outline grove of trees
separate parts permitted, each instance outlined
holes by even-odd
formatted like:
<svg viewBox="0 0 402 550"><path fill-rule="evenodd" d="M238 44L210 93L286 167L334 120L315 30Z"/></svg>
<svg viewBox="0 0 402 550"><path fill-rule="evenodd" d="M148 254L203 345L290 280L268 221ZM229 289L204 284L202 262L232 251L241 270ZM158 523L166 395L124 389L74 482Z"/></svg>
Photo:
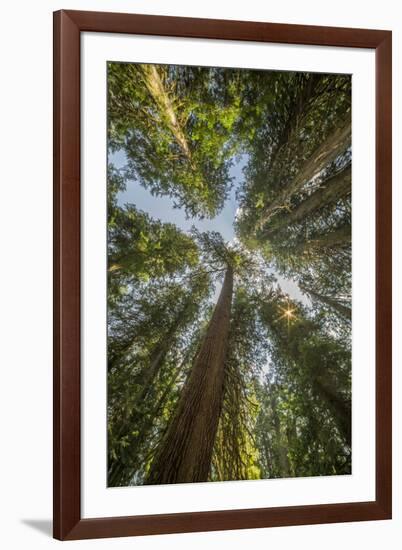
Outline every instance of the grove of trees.
<svg viewBox="0 0 402 550"><path fill-rule="evenodd" d="M351 78L347 75L282 72L179 66L108 63L108 486L113 486L351 474ZM133 204L122 204L122 193L142 185L153 196L166 196L194 222L191 232L153 216ZM235 185L238 210L233 223L235 238L226 243L219 230L203 232L197 228L197 220L217 218ZM296 282L304 300L292 299L278 284L278 277ZM240 158L246 159L242 177L235 180L232 169ZM114 153L124 154L125 166L113 165Z"/></svg>

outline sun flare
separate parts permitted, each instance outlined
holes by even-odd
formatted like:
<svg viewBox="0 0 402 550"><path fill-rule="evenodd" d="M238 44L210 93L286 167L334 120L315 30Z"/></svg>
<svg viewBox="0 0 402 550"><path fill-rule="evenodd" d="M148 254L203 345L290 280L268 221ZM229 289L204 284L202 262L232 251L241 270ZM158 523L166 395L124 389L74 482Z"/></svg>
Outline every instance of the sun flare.
<svg viewBox="0 0 402 550"><path fill-rule="evenodd" d="M289 302L288 302L286 306L284 307L279 305L279 309L281 313L281 314L278 320L283 319L287 320L288 329L289 327L291 322L297 320L297 317L295 313L296 312L296 308L291 308Z"/></svg>

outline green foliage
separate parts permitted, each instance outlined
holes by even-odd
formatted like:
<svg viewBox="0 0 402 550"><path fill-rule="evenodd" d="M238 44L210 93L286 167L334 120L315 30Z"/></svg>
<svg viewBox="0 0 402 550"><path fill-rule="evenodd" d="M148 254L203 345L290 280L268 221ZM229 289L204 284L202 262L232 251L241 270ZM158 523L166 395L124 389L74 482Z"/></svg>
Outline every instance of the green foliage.
<svg viewBox="0 0 402 550"><path fill-rule="evenodd" d="M169 195L175 199L177 207L183 207L189 215L213 216L221 209L231 185L229 171L236 149L232 131L240 109L240 101L235 85L226 86L220 77L221 72L211 68L143 65L108 63L108 118L109 146L111 151L123 150L127 158L127 173L131 179L139 181L156 195Z"/></svg>
<svg viewBox="0 0 402 550"><path fill-rule="evenodd" d="M244 287L238 286L233 301L229 348L225 368L225 390L219 428L216 442L211 473L211 480L260 479L261 475L258 459L259 454L255 436L256 422L260 407L259 401L255 393L255 382L261 371L261 365L265 362L267 351L267 345L266 334L255 313L256 305L254 297Z"/></svg>
<svg viewBox="0 0 402 550"><path fill-rule="evenodd" d="M267 392L268 412L264 408L257 432L261 434L261 446L267 450L262 467L269 468L268 454L279 456L283 446L286 450L288 469L286 476L330 475L335 472L350 473L351 469L350 435L351 359L349 343L341 341L325 331L325 326L319 317L311 317L301 304L293 303L275 290L261 300L260 307L261 322L267 327L270 344L270 366L264 386L258 392ZM283 477L283 466L276 459L274 471L279 477ZM292 311L292 318L286 319L285 311ZM272 427L272 422L279 433L275 436ZM266 429L270 435L263 434Z"/></svg>
<svg viewBox="0 0 402 550"><path fill-rule="evenodd" d="M317 310L324 309L327 314L326 322L336 331L347 332L351 327L345 325L351 292L351 178L350 123L351 77L340 75L279 73L271 81L274 91L269 101L262 101L260 122L248 146L249 161L245 170L245 179L238 193L242 213L236 220L237 234L244 246L260 253L280 275L297 282L314 303ZM258 105L258 94L267 94L256 87L254 102ZM333 149L338 152L334 155L327 154ZM320 301L317 296L328 298ZM320 164L319 158L327 159Z"/></svg>
<svg viewBox="0 0 402 550"><path fill-rule="evenodd" d="M341 125L350 120L351 84L350 77L307 73L278 73L267 82L272 91L270 101L265 101L266 90L256 89L254 103L260 105L259 119L255 121L256 129L246 147L249 155L249 162L245 170L245 180L239 195L242 216L238 222L238 231L240 236L257 233L269 220L267 212L270 207L275 207L273 213L280 216L285 209L289 208L289 202L297 198L297 194L306 191L306 187L317 172L313 173L294 188L293 182L319 146L335 132Z"/></svg>
<svg viewBox="0 0 402 550"><path fill-rule="evenodd" d="M207 300L210 290L210 279L207 273L201 269L185 279L175 282L157 281L143 285L137 291L125 296L109 312L108 353L108 421L109 443L109 480L111 485L129 484L135 480L141 480L145 474L160 432L165 426L196 349L205 319L210 315Z"/></svg>
<svg viewBox="0 0 402 550"><path fill-rule="evenodd" d="M350 422L351 400L351 234L350 129L351 81L350 76L117 63L108 63L108 151L125 155L126 166L118 171L110 162L108 176L108 480L112 487L145 483L175 412L199 351L203 345L214 310L213 291L218 289L225 272L233 273L234 283L227 351L225 355L223 396L208 480L213 481L344 474L351 472ZM196 223L199 218L216 216L221 210L233 184L229 170L239 155L246 159L244 178L237 191L236 239L227 244L219 232L181 231L176 225L160 222L131 204L121 205L121 193L139 184L157 196L167 195ZM293 280L310 301L305 305L290 300L277 286L275 277Z"/></svg>
<svg viewBox="0 0 402 550"><path fill-rule="evenodd" d="M152 220L146 213L139 211L132 205L128 205L124 208L115 207L109 214L108 230L109 238L109 272L119 272L141 281L146 281L166 275L184 271L197 265L198 261L198 250L193 240L172 224L164 224L157 220Z"/></svg>

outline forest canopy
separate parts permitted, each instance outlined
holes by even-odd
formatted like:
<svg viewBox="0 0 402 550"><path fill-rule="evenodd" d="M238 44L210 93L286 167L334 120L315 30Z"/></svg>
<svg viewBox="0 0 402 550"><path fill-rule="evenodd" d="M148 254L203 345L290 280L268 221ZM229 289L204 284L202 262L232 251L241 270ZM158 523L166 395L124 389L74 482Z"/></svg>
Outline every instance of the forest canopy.
<svg viewBox="0 0 402 550"><path fill-rule="evenodd" d="M109 62L108 73L108 486L340 475L351 473L351 77L343 75Z"/></svg>

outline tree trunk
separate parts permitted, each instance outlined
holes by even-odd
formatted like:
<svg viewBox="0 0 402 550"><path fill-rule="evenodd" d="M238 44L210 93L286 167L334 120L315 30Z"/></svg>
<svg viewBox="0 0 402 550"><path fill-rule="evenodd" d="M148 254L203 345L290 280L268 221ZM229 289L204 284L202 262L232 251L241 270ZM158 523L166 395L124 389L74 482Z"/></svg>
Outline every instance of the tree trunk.
<svg viewBox="0 0 402 550"><path fill-rule="evenodd" d="M133 429L140 426L143 420L144 414L139 411L139 407L143 404L162 365L169 350L171 339L167 337L162 344L157 346L151 356L151 361L144 373L144 379L142 382L142 387L137 396L134 402L132 411L129 417L124 420L117 432L116 437L121 439L124 435L129 437L129 443L132 447L133 441L133 437L130 433ZM121 478L125 472L126 466L122 463L120 459L116 460L109 456L109 486L116 486L121 483ZM138 437L135 437L137 448L139 443ZM144 430L144 426L141 427L141 436Z"/></svg>
<svg viewBox="0 0 402 550"><path fill-rule="evenodd" d="M173 102L166 91L157 69L154 65L150 64L151 65L142 65L141 70L144 77L145 84L148 90L158 107L161 115L176 141L182 152L189 162L192 163L192 158L190 149L187 140L179 123L173 106Z"/></svg>
<svg viewBox="0 0 402 550"><path fill-rule="evenodd" d="M282 148L286 146L287 142L291 139L292 135L297 129L304 115L309 109L312 102L318 97L319 93L320 84L323 78L321 74L310 74L308 81L298 95L297 101L293 101L289 107L286 124L285 125L271 158L271 164L273 164Z"/></svg>
<svg viewBox="0 0 402 550"><path fill-rule="evenodd" d="M108 486L127 486L136 470L140 467L139 461L142 459L139 455L139 451L144 443L147 439L154 425L155 419L159 416L168 396L183 370L189 359L189 354L186 354L183 360L177 369L153 408L144 421L144 415L139 416L137 412L137 421L142 421L141 430L136 438L130 440L130 455L131 459L129 465L121 462L114 462L109 470L108 477ZM135 426L135 418L133 423Z"/></svg>
<svg viewBox="0 0 402 550"><path fill-rule="evenodd" d="M123 436L133 425L133 419L137 418L138 414L138 408L145 400L154 384L159 372L165 361L166 357L174 342L177 333L183 325L183 319L188 308L192 306L192 298L190 295L185 302L184 307L179 310L176 315L167 331L159 340L150 354L149 361L146 365L133 380L141 385L141 389L133 402L133 410L132 414L123 424L118 432L117 437ZM123 354L129 352L135 343L135 340L127 345L123 350Z"/></svg>
<svg viewBox="0 0 402 550"><path fill-rule="evenodd" d="M178 404L177 410L161 444L150 470L147 484L158 484L207 481L211 465L213 449L221 410L223 394L224 367L227 352L233 287L233 270L228 266L220 295L198 354L197 355Z"/></svg>
<svg viewBox="0 0 402 550"><path fill-rule="evenodd" d="M277 411L277 401L276 396L271 396L271 405L272 409L274 430L275 430L276 446L278 456L278 460L281 478L286 478L290 477L289 458L288 460L287 450L284 444L283 437L281 432L281 428L280 421Z"/></svg>
<svg viewBox="0 0 402 550"><path fill-rule="evenodd" d="M325 296L318 293L308 288L300 287L300 288L307 293L314 299L327 305L331 308L337 313L351 322L352 317L352 313L351 308L344 305L334 298L329 296Z"/></svg>
<svg viewBox="0 0 402 550"><path fill-rule="evenodd" d="M295 254L305 254L307 255L316 250L336 248L343 247L351 244L351 227L349 223L345 223L336 229L328 232L316 237L299 242L293 247L292 252Z"/></svg>
<svg viewBox="0 0 402 550"><path fill-rule="evenodd" d="M141 370L138 381L141 383L141 388L132 403L132 411L129 417L122 421L119 428L114 430L114 437L121 438L128 435L130 444L134 441L130 433L135 427L140 426L143 419L144 414L141 408L145 402L165 361L167 355L172 346L177 333L182 326L187 308L192 307L193 299L189 296L184 305L177 314L168 330L159 341L154 348L150 355L148 364ZM124 468L119 459L116 460L109 456L109 481L110 485L116 484L120 479L124 472ZM123 353L127 353L131 348L135 342L131 342L123 349ZM139 437L135 438L137 449Z"/></svg>
<svg viewBox="0 0 402 550"><path fill-rule="evenodd" d="M294 209L287 213L277 213L274 219L266 232L264 230L264 236L268 238L282 228L298 222L306 217L313 212L327 205L335 203L340 199L346 197L351 194L351 168L350 165L343 170L323 182L319 188L309 196Z"/></svg>
<svg viewBox="0 0 402 550"><path fill-rule="evenodd" d="M284 208L293 194L298 191L309 181L348 148L351 142L351 118L349 112L340 126L334 130L314 152L301 168L296 176L290 184L279 193L276 199L267 207L262 215L258 225L261 230L275 212Z"/></svg>
<svg viewBox="0 0 402 550"><path fill-rule="evenodd" d="M159 340L150 354L149 360L149 364L146 368L142 370L140 375L148 382L153 379L152 373L158 372L158 367L166 354L166 352L172 345L172 339L183 324L183 319L185 316L188 309L192 307L193 303L193 298L190 293L186 298L182 307L177 313L166 333ZM125 355L130 352L137 342L135 338L130 338L113 357L108 358L108 368L109 370L116 366Z"/></svg>
<svg viewBox="0 0 402 550"><path fill-rule="evenodd" d="M314 383L318 393L325 400L328 405L328 407L333 414L338 427L348 446L351 446L351 441L352 437L351 430L351 411L350 404L340 396L327 385L316 379Z"/></svg>

